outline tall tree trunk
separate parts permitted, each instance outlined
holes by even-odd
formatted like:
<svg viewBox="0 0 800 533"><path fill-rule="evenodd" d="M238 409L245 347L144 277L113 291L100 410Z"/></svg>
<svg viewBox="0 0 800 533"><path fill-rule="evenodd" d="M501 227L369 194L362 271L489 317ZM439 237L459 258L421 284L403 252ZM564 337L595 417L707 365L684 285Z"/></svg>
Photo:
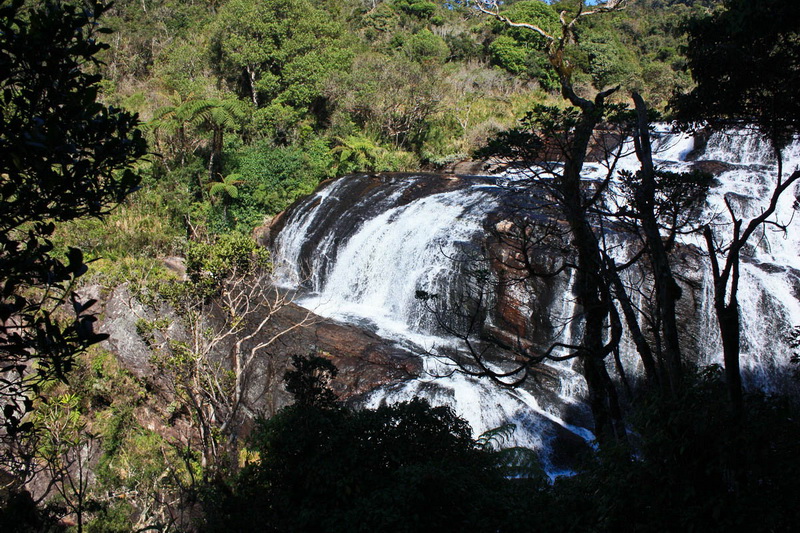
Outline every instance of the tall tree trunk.
<svg viewBox="0 0 800 533"><path fill-rule="evenodd" d="M713 243L713 237L710 227L706 226L704 234L708 249L712 268L712 274L714 282L714 303L723 349L723 359L725 368L726 384L734 415L738 419L743 413L743 397L742 382L740 370L740 317L738 299L739 265L740 258L739 251L746 241L740 233L741 220L734 220L734 238L726 260L726 268L721 270Z"/></svg>
<svg viewBox="0 0 800 533"><path fill-rule="evenodd" d="M723 357L725 369L725 375L729 398L731 402L734 414L738 418L743 413L743 386L740 365L740 314L738 301L732 301L727 305L723 304L716 309L723 348Z"/></svg>
<svg viewBox="0 0 800 533"><path fill-rule="evenodd" d="M615 387L605 367L605 357L612 351L604 342L606 325L612 313L616 313L607 280L604 275L603 253L589 219L581 187L581 172L595 127L602 118L605 99L619 88L598 93L593 101L578 96L573 87L571 79L573 69L566 56L567 47L575 40L576 24L580 18L600 11L590 10L584 11L582 2L577 13L570 17L566 11L561 12L561 33L557 38L534 24L513 21L500 14L500 2L478 2L474 5L482 12L510 26L525 28L542 36L547 42L545 52L559 78L563 98L581 110L580 122L571 132L572 138L565 154L565 164L562 175L557 178L556 186L561 196L563 213L568 223L578 258L575 297L584 315L585 327L580 351L596 427L596 437L601 441L625 439L624 426ZM603 11L615 11L621 6L621 0L610 0L603 5Z"/></svg>
<svg viewBox="0 0 800 533"><path fill-rule="evenodd" d="M637 156L641 164L640 176L641 182L635 194L635 202L646 244L654 277L657 311L660 319L661 333L663 341L663 357L667 371L667 382L672 392L677 389L683 374L683 368L679 339L676 311L676 301L681 297L681 291L671 271L669 257L661 235L655 212L655 198L656 194L655 169L653 165L646 106L640 95L633 93L638 118L636 131L634 137Z"/></svg>
<svg viewBox="0 0 800 533"><path fill-rule="evenodd" d="M654 384L657 388L660 383L660 379L654 355L649 343L638 321L638 316L624 285L613 259L606 256L607 267L606 271L610 282L615 289L616 299L619 303L626 321L631 336L643 365L645 372L645 377L649 384Z"/></svg>
<svg viewBox="0 0 800 533"><path fill-rule="evenodd" d="M209 183L217 182L217 177L220 173L220 163L223 147L223 140L224 130L220 127L216 127L213 129L212 142L212 149L209 161Z"/></svg>
<svg viewBox="0 0 800 533"><path fill-rule="evenodd" d="M578 258L575 288L575 297L582 310L585 322L582 342L584 374L589 392L589 399L596 425L595 432L599 442L620 441L625 439L624 425L615 386L605 367L605 358L610 352L605 345L605 329L613 303L603 274L604 268L600 246L587 214L581 180L581 173L593 132L602 115L603 96L599 95L595 103L579 99L582 115L566 154L563 174L559 178L558 185L563 198L563 210L568 223Z"/></svg>
<svg viewBox="0 0 800 533"><path fill-rule="evenodd" d="M251 97L253 104L256 109L259 107L258 93L256 87L256 72L255 68L251 66L246 67L247 78L249 85L251 93Z"/></svg>

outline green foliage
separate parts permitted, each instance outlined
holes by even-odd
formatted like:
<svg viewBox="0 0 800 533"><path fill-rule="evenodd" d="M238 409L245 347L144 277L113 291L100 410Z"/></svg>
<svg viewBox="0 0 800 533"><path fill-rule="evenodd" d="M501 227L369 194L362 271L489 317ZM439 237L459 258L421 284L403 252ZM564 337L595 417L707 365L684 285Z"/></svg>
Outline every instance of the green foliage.
<svg viewBox="0 0 800 533"><path fill-rule="evenodd" d="M695 20L688 24L689 40L686 50L688 65L697 84L690 94L676 100L675 104L689 122L699 118L720 122L731 120L757 125L778 149L783 148L800 129L800 98L796 89L800 80L800 31L796 22L800 17L800 3L780 0L725 0L725 9L707 17Z"/></svg>
<svg viewBox="0 0 800 533"><path fill-rule="evenodd" d="M76 370L70 389L81 405L82 419L100 443L100 453L97 465L93 469L95 479L90 491L87 506L92 518L87 525L87 531L130 531L132 524L153 525L158 522L157 513L148 512L160 498L176 498L181 484L187 483L191 475L173 447L161 436L141 425L136 415L155 413L151 395L144 384L122 368L114 355L96 350L82 359Z"/></svg>
<svg viewBox="0 0 800 533"><path fill-rule="evenodd" d="M403 152L393 151L381 146L374 140L370 138L357 136L349 136L345 138L336 138L336 145L330 152L334 159L334 168L337 176L357 172L380 171L396 171L405 169L412 166L407 164L414 158L404 158Z"/></svg>
<svg viewBox="0 0 800 533"><path fill-rule="evenodd" d="M324 140L311 137L304 146L277 147L265 142L244 147L231 157L229 166L236 169L235 177L236 197L229 197L226 202L213 206L211 214L212 227L218 231L228 231L232 229L247 232L264 222L265 217L274 215L286 208L297 198L311 193L321 179L327 177L333 159Z"/></svg>
<svg viewBox="0 0 800 533"><path fill-rule="evenodd" d="M237 186L243 183L241 174L230 174L218 182L213 182L209 184L209 195L213 198L221 198L222 203L226 203L239 197L239 194Z"/></svg>
<svg viewBox="0 0 800 533"><path fill-rule="evenodd" d="M28 434L39 467L47 469L59 496L43 509L25 508L24 493L16 496L0 505L0 526L9 531L59 531L63 529L48 529L44 524L54 524L70 512L81 509L84 529L88 531L129 531L133 528L160 527L166 525L158 507L165 500L178 499L180 484L188 484L190 476L187 466L164 438L143 427L139 417L157 416L159 407L145 384L123 369L113 355L93 348L77 359L69 384L51 382L31 418L37 429L34 434ZM97 458L90 463L91 477L85 462L87 457Z"/></svg>
<svg viewBox="0 0 800 533"><path fill-rule="evenodd" d="M506 35L501 35L494 40L490 45L489 50L495 63L513 74L522 74L527 71L528 63L528 59L531 54L530 50L524 47L519 45L515 39Z"/></svg>
<svg viewBox="0 0 800 533"><path fill-rule="evenodd" d="M513 3L501 11L503 15L515 22L532 24L537 26L549 34L555 36L560 35L560 25L558 12L550 5L539 0L524 0ZM510 37L518 43L530 45L531 49L543 49L547 42L543 36L526 28L516 27L507 27L499 21L493 21L492 25L495 32L499 32Z"/></svg>
<svg viewBox="0 0 800 533"><path fill-rule="evenodd" d="M184 251L187 280L181 280L173 278L156 277L143 284L139 298L146 302L165 301L181 314L195 316L197 307L219 295L231 277L242 279L261 274L271 268L269 251L257 245L254 240L247 235L235 231L218 235L210 242L198 241L190 241L186 243ZM154 332L165 329L166 324L155 321L139 321L136 328L144 340L152 345L155 341ZM186 351L176 344L172 347L179 351Z"/></svg>
<svg viewBox="0 0 800 533"><path fill-rule="evenodd" d="M404 44L403 48L406 55L413 61L422 63L427 62L442 62L447 57L449 50L444 40L440 37L435 35L428 29L423 30L411 36Z"/></svg>
<svg viewBox="0 0 800 533"><path fill-rule="evenodd" d="M232 201L236 200L239 196L239 186L243 183L242 176L238 174L231 174L219 181L208 183L209 190L209 194L212 204L217 204L222 206L223 221L227 222L228 218L228 207Z"/></svg>
<svg viewBox="0 0 800 533"><path fill-rule="evenodd" d="M365 38L369 42L373 42L379 40L387 40L395 34L400 24L400 17L398 13L389 2L380 2L377 6L366 13L361 21Z"/></svg>
<svg viewBox="0 0 800 533"><path fill-rule="evenodd" d="M635 55L628 49L613 35L602 35L585 44L582 48L588 57L588 69L593 81L593 85L600 89L616 85L620 85L639 75L639 67Z"/></svg>
<svg viewBox="0 0 800 533"><path fill-rule="evenodd" d="M537 105L519 121L519 126L499 133L475 153L480 157L508 157L515 160L530 161L535 161L540 158L546 146L545 132L569 131L577 125L580 118L579 111L575 108L562 109L552 106Z"/></svg>
<svg viewBox="0 0 800 533"><path fill-rule="evenodd" d="M596 51L592 56L585 55L585 60L580 61L580 68L592 73L592 81L599 89L605 84L620 84L625 90L635 90L643 95L649 105L662 109L674 92L688 90L692 83L685 70L685 59L679 50L687 43L681 26L686 19L706 13L708 5L718 3L720 0L678 2L641 1L629 4L627 9L609 16L588 17L582 25L580 35L580 49ZM604 76L602 72L609 72L611 76Z"/></svg>
<svg viewBox="0 0 800 533"><path fill-rule="evenodd" d="M187 274L193 283L199 283L205 281L211 284L215 284L220 282L234 271L248 272L269 267L269 254L267 250L257 245L253 239L246 235L234 232L218 236L213 243L195 242L188 242L185 251Z"/></svg>
<svg viewBox="0 0 800 533"><path fill-rule="evenodd" d="M542 89L553 92L557 90L559 86L557 75L550 65L545 55L536 51L531 51L524 47L520 47L517 43L511 41L505 36L499 36L489 47L493 62L513 74L527 77L536 80Z"/></svg>
<svg viewBox="0 0 800 533"><path fill-rule="evenodd" d="M250 121L250 107L247 103L232 97L223 98L189 99L172 106L167 106L157 110L156 118L148 126L157 143L162 140L158 134L166 132L170 137L165 140L172 150L181 165L185 163L188 153L187 149L192 142L189 128L193 127L201 131L212 133L208 154L208 165L209 179L212 183L217 178L225 145L224 138L225 132L241 132Z"/></svg>
<svg viewBox="0 0 800 533"><path fill-rule="evenodd" d="M432 17L436 10L436 4L425 0L393 0L393 6L402 11L408 14L421 19L428 19Z"/></svg>
<svg viewBox="0 0 800 533"><path fill-rule="evenodd" d="M489 44L489 52L493 63L516 75L524 75L537 80L544 89L552 91L559 87L557 78L548 61L544 52L547 43L544 37L533 31L524 28L508 27L498 22L493 22L494 31L501 34ZM504 10L503 14L516 22L522 22L536 25L552 35L557 35L560 29L557 13L552 7L537 0L530 0L515 3Z"/></svg>
<svg viewBox="0 0 800 533"><path fill-rule="evenodd" d="M372 410L354 411L340 407L320 407L298 404L283 410L270 420L259 422L251 438L251 447L260 459L245 468L233 485L231 495L223 500L218 493L206 500L209 530L249 529L263 526L275 531L299 530L350 531L494 531L507 507L502 498L502 477L493 469L491 456L475 448L468 426L447 408L432 408L423 401L413 401Z"/></svg>
<svg viewBox="0 0 800 533"><path fill-rule="evenodd" d="M178 108L172 111L177 117L185 117L186 122L192 122L210 130L235 131L241 129L248 119L249 109L246 103L234 98L229 97L222 99L215 98L205 99L190 99L186 101ZM162 111L162 116L166 113Z"/></svg>
<svg viewBox="0 0 800 533"><path fill-rule="evenodd" d="M125 2L113 8L113 25L120 30L104 71L113 78L106 91L109 101L123 102L153 117L148 132L158 155L153 172L166 199L181 198L184 203L161 222L145 220L125 222L141 229L104 246L114 256L143 245L162 251L171 247L163 232L184 227L188 235L250 229L306 192L318 179L351 171L411 169L423 163L453 161L499 130L507 128L521 107L548 97L519 80L534 79L546 90L558 89L558 80L541 50L543 40L528 30L508 28L464 16L468 11L456 3L443 10L431 3L406 0L354 6L329 1L312 5L304 0L287 2L239 0L222 5L168 1L157 5ZM573 77L580 84L624 84L662 103L674 85L685 86L689 78L680 72L679 39L673 35L679 19L697 8L670 4L670 9L638 3L618 16L589 17L580 23L578 47L567 50L576 68ZM249 154L253 146L268 150L288 148L280 157L296 163L291 151L300 145L304 170L292 179L282 172L276 182L263 187L256 178L236 186L239 198L209 198L210 183L220 183L223 176L242 173L238 162L258 158ZM536 1L507 3L504 12L525 21L538 22L549 32L558 32L557 10L561 8ZM520 79L485 85L476 73L474 97L464 99L454 74L466 70L482 74L489 59ZM257 104L251 116L230 120L209 120L208 113L189 113L198 102L235 103L246 99ZM306 160L310 144L316 146L313 156L320 166ZM87 230L93 241L101 228ZM362 144L363 149L348 150L352 143ZM493 40L490 30L501 34Z"/></svg>
<svg viewBox="0 0 800 533"><path fill-rule="evenodd" d="M88 260L96 261L90 273L92 278L108 274L117 269L117 262L174 255L179 247L180 240L185 236L183 216L189 205L186 191L163 191L144 185L141 193L122 204L103 219L80 219L59 225L54 234L53 243L59 251L66 251L69 246L77 246L84 251Z"/></svg>
<svg viewBox="0 0 800 533"><path fill-rule="evenodd" d="M64 380L75 354L104 337L91 331L94 318L85 313L93 302L80 303L71 292L71 285L88 269L78 248L69 248L65 257L55 256L51 239L57 223L84 217L102 217L137 187L139 180L131 165L146 152L146 143L137 129L138 117L98 103L99 76L90 72L98 65L97 55L105 48L94 36L107 31L97 25L96 20L108 7L94 1L81 10L74 5L48 1L28 10L17 0L0 6L0 275L4 284L0 305L0 367L3 379L0 385L3 412L2 423L8 436L31 426L21 419L32 407L30 397L37 394L42 383L56 377ZM72 297L74 317L60 322L54 312ZM45 291L41 299L36 290Z"/></svg>
<svg viewBox="0 0 800 533"><path fill-rule="evenodd" d="M325 76L337 65L346 62L347 52L338 41L342 28L321 10L305 0L231 0L220 10L215 38L223 67L232 76L238 77L243 69L246 73L246 85L249 95L257 106L271 102L298 107L308 106L319 96Z"/></svg>
<svg viewBox="0 0 800 533"><path fill-rule="evenodd" d="M477 42L473 36L466 32L450 33L443 37L450 51L450 55L448 59L452 61L464 61L477 59L481 57L482 53L482 46Z"/></svg>
<svg viewBox="0 0 800 533"><path fill-rule="evenodd" d="M240 159L240 172L247 186L245 193L249 192L260 216L273 215L284 209L299 196L309 194L317 184L319 177L307 175L304 166L304 157L300 148L273 148L262 145L247 150Z"/></svg>
<svg viewBox="0 0 800 533"><path fill-rule="evenodd" d="M338 101L338 107L334 115L334 120L346 113L350 122L359 126L368 134L376 135L392 144L397 148L410 148L419 142L424 135L428 122L440 108L438 93L441 82L438 69L433 65L422 65L406 58L381 54L363 54L355 59L349 71L340 73L331 80L328 95Z"/></svg>

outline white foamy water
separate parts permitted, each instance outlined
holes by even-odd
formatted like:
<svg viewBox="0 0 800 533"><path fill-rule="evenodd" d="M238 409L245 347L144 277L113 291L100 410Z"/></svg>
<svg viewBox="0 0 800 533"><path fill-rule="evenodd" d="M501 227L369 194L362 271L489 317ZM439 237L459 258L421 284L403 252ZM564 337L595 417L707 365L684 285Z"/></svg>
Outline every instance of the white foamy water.
<svg viewBox="0 0 800 533"><path fill-rule="evenodd" d="M734 164L749 165L774 165L776 161L773 151L768 143L762 136L751 130L741 129L711 134L702 158L709 160L716 160Z"/></svg>
<svg viewBox="0 0 800 533"><path fill-rule="evenodd" d="M380 331L427 332L435 328L435 318L425 311L425 303L415 296L418 289L445 299L454 282L451 278L455 274L452 263L460 257L460 245L470 241L475 233L481 230L484 213L479 204L484 204L487 210L492 207L494 200L480 191L468 190L436 194L386 211L363 223L361 227L338 252L326 279L315 284L316 294L300 302L320 315L335 318L360 317L374 322Z"/></svg>
<svg viewBox="0 0 800 533"><path fill-rule="evenodd" d="M378 197L366 196L351 207L355 216L338 222L336 230L318 238L305 281L299 260L303 243L323 225L325 213L342 200L339 196L347 187L346 178L329 185L294 213L277 241L275 254L284 264L278 271L286 285L306 287L300 304L323 316L370 327L382 336L393 339L423 355L426 372L417 379L373 392L366 405L407 400L421 395L435 405L447 404L471 424L475 435L513 421L518 427L508 445L520 445L543 451L545 458L556 427L588 440L593 438L589 429L569 424L562 415L565 405L580 405L586 389L582 376L573 370L571 362L553 363L560 406L544 402L526 390L503 388L486 378L473 378L456 372L437 355L445 347L458 347L460 341L437 332L436 318L415 295L422 290L447 302L459 300L453 292L464 261L474 253L474 237L482 232L487 214L495 207L497 199L485 184L402 201L403 194L418 182L413 178L395 183L392 193ZM774 219L789 226L786 234L768 228L751 241L752 249L743 262L739 297L742 310L742 366L752 384L769 390L788 361L788 346L784 336L792 326L800 325L799 276L800 229L795 214L797 187L783 196ZM775 178L775 164L764 143L735 134L711 136L703 158L729 164L710 193L702 217L715 223L718 237L724 240L727 231L725 199L745 221L759 213L767 206ZM669 133L666 126L659 126L653 137L654 161L660 168L676 171L687 170L693 164L685 160L696 148L690 135ZM697 329L705 345L706 363L722 362L713 309L712 290L707 272L697 294ZM563 297L549 313L556 339L568 344L579 337L569 319L576 314L570 279L564 279ZM614 169L634 172L640 167L629 142ZM794 142L784 153L787 174L800 165L800 143ZM623 361L629 362L629 372L637 372L638 359L628 338L623 343ZM608 170L594 163L586 166L586 179L602 179ZM684 243L704 249L704 242L697 236L687 236ZM512 182L525 177L524 171L508 177ZM622 260L628 252L622 243L617 252ZM559 468L548 465L551 475Z"/></svg>
<svg viewBox="0 0 800 533"><path fill-rule="evenodd" d="M393 339L423 355L425 371L422 376L398 386L384 388L373 392L367 401L368 406L409 400L415 397L425 397L432 405L448 405L471 425L475 436L510 422L518 426L507 445L523 446L545 451L553 437L553 426L560 426L584 439L591 440L591 432L585 428L571 426L559 418L559 413L542 408L534 396L522 389L502 388L487 378L474 378L454 371L454 365L436 355L442 347L458 346L459 340L436 333L436 317L416 295L419 290L448 301L458 298L452 294L460 271L453 263L471 261L470 244L482 230L486 214L496 207L496 200L482 185L432 195L386 209L365 220L360 220L345 243L340 243L333 252L323 243L332 241L324 237L313 270L324 271L324 275L313 275L307 283L308 293L297 302L321 316L370 327L383 337ZM571 363L562 363L563 384L558 393L566 402L579 403L578 397L585 389L581 377L571 369ZM314 229L314 218L324 212L327 202L338 201L331 192L312 201L319 203L313 209L296 216L291 229L306 234ZM299 250L304 238L279 239L277 254L281 257L299 257ZM570 335L571 328L565 327L565 335ZM559 468L551 467L551 473L557 473ZM571 313L569 305L564 312Z"/></svg>
<svg viewBox="0 0 800 533"><path fill-rule="evenodd" d="M298 210L293 219L286 223L292 230L280 232L275 244L273 256L274 270L273 275L279 286L286 287L296 287L301 283L300 256L302 245L310 228L323 205L329 208L331 202L337 202L336 190L343 185L344 181L340 180L313 194L311 200L306 202L311 208Z"/></svg>
<svg viewBox="0 0 800 533"><path fill-rule="evenodd" d="M787 337L791 328L800 324L799 282L800 278L800 219L797 212L797 199L800 194L800 187L796 184L782 195L768 224L758 229L749 242L742 259L742 277L739 287L739 300L742 316L741 322L742 370L750 385L769 391L787 377L783 375L791 353ZM705 216L717 223L715 234L721 243L729 242L730 220L726 200L746 226L749 221L767 209L778 178L776 159L768 144L758 136L739 130L728 135L716 134L711 137L704 158L720 160L735 165L717 177L719 184L710 191ZM783 151L784 165L783 179L800 167L800 141L796 141ZM707 362L722 363L718 337L715 341ZM700 238L695 238L694 243L701 247ZM772 223L786 227L781 229Z"/></svg>

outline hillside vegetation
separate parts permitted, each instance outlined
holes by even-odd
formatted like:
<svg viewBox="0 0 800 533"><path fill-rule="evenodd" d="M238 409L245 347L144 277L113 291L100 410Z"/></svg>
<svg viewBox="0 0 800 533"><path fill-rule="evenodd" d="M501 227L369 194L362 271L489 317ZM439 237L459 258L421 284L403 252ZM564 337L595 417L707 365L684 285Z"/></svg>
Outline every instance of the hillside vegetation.
<svg viewBox="0 0 800 533"><path fill-rule="evenodd" d="M404 0L346 2L342 0L231 0L226 2L181 0L119 0L104 17L110 47L102 56L102 100L139 114L153 154L142 164L143 188L107 220L112 232L95 220L62 228L67 242L105 260L178 253L185 239L202 239L233 230L247 233L325 179L358 171L438 169L467 158L491 136L514 125L535 103L560 103L558 81L535 37L480 16L460 2L440 3ZM672 92L687 89L691 83L680 48L686 42L679 27L687 17L708 11L715 1L637 0L622 12L583 19L578 33L579 45L571 47L575 86L586 93L616 85L623 86L615 98L627 102L631 90L639 90L651 105L663 109ZM558 13L569 1L544 4L536 0L506 2L505 11L522 21L557 24Z"/></svg>

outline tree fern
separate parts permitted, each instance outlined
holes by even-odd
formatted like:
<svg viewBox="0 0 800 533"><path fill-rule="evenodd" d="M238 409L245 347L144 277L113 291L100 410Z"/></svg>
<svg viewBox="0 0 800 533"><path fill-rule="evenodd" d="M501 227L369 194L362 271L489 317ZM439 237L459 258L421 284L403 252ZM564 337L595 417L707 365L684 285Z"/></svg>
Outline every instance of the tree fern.
<svg viewBox="0 0 800 533"><path fill-rule="evenodd" d="M387 150L379 145L377 142L367 137L352 135L343 138L338 136L336 139L337 145L330 151L336 160L337 173L342 174L350 172L383 170L384 162L387 155Z"/></svg>
<svg viewBox="0 0 800 533"><path fill-rule="evenodd" d="M476 443L479 448L492 454L497 466L503 473L505 477L516 478L543 479L546 475L541 465L538 453L534 450L522 447L505 447L510 442L516 428L515 424L509 423L484 432L476 439Z"/></svg>
<svg viewBox="0 0 800 533"><path fill-rule="evenodd" d="M218 182L213 182L209 184L209 196L214 197L220 197L225 201L229 199L238 199L238 190L237 186L243 183L242 175L234 173L227 176Z"/></svg>

